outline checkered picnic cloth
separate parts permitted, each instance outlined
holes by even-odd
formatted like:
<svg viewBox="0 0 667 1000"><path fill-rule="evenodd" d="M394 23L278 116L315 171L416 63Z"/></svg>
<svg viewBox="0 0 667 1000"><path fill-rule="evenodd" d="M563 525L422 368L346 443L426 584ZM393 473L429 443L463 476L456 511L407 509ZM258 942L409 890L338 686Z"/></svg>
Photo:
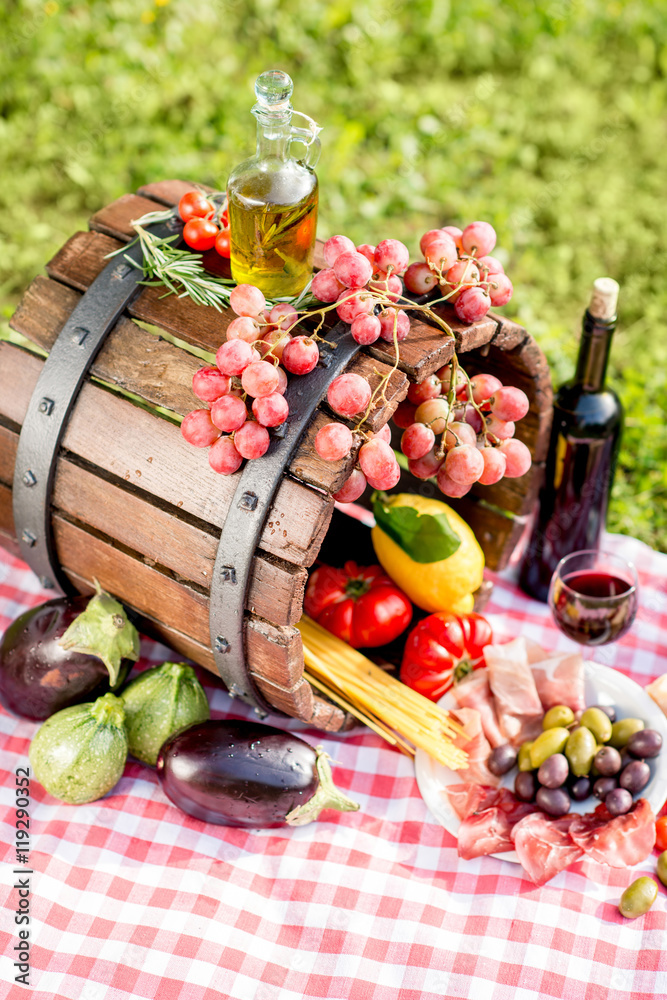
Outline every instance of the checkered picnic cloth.
<svg viewBox="0 0 667 1000"><path fill-rule="evenodd" d="M344 1000L525 1000L539 998L621 1000L667 996L667 896L663 888L651 912L636 921L622 920L616 907L622 890L640 874L655 874L655 857L632 871L610 869L582 860L539 889L526 879L520 866L491 857L461 861L453 837L434 821L419 795L412 762L365 729L329 736L295 723L286 724L313 744L322 742L334 760L335 782L362 805L359 813L325 813L318 823L304 827L252 831L210 825L184 815L165 798L151 769L129 762L118 786L102 800L82 807L60 804L32 780L29 860L31 871L30 990L14 983L17 903L14 821L15 768L28 766L28 746L38 724L0 713L4 920L0 928L0 997L85 1000L156 998L163 1000L300 1000L305 997ZM667 558L631 539L610 535L606 545L636 563L641 583L640 610L634 628L619 642L595 654L643 685L667 669ZM572 646L553 626L547 607L524 597L508 574L497 578L488 613L498 637L510 638L520 632L552 649ZM0 553L0 630L22 611L48 598L24 564ZM254 717L209 676L202 673L214 717ZM140 669L169 657L167 650L145 640ZM265 721L286 728L283 717Z"/></svg>

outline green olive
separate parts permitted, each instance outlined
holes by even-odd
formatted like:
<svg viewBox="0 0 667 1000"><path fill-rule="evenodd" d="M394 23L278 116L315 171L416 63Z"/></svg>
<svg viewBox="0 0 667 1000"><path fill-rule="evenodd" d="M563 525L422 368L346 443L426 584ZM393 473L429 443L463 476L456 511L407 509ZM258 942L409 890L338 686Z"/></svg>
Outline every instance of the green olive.
<svg viewBox="0 0 667 1000"><path fill-rule="evenodd" d="M588 728L582 726L572 731L569 735L564 751L570 765L570 769L575 776L581 777L589 774L597 749L597 743L594 735Z"/></svg>
<svg viewBox="0 0 667 1000"><path fill-rule="evenodd" d="M556 727L545 730L534 740L530 749L530 759L532 768L539 768L552 754L562 753L570 734L566 728L562 727Z"/></svg>
<svg viewBox="0 0 667 1000"><path fill-rule="evenodd" d="M667 851L663 851L657 859L657 873L658 877L663 884L663 885L667 886Z"/></svg>
<svg viewBox="0 0 667 1000"><path fill-rule="evenodd" d="M645 728L643 720L635 718L629 717L617 721L612 726L611 736L608 741L610 745L620 750L626 745L631 735Z"/></svg>
<svg viewBox="0 0 667 1000"><path fill-rule="evenodd" d="M569 727L575 720L574 712L568 706L562 705L556 705L549 709L545 715L542 724L543 730L560 727Z"/></svg>
<svg viewBox="0 0 667 1000"><path fill-rule="evenodd" d="M582 715L580 721L580 725L589 729L593 734L599 743L606 743L610 738L612 734L612 724L607 714L598 708L593 707L585 710Z"/></svg>
<svg viewBox="0 0 667 1000"><path fill-rule="evenodd" d="M533 766L531 762L530 752L533 744L532 741L526 741L521 746L519 750L517 761L518 771L529 771L533 769Z"/></svg>
<svg viewBox="0 0 667 1000"><path fill-rule="evenodd" d="M619 905L619 910L622 916L632 919L639 917L648 911L656 900L658 893L658 886L654 880L646 876L642 876L634 881L622 894Z"/></svg>

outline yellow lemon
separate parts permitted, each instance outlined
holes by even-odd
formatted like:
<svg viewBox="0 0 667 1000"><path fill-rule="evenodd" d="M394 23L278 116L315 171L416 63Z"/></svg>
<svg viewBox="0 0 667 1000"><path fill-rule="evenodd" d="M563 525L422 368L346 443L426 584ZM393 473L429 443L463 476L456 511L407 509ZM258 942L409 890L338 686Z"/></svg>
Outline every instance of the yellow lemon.
<svg viewBox="0 0 667 1000"><path fill-rule="evenodd" d="M388 506L411 507L422 515L445 515L451 527L460 538L461 543L457 550L446 559L430 563L421 563L414 560L377 525L372 530L372 539L376 555L384 570L417 606L429 612L449 610L460 615L473 611L473 593L483 582L484 554L470 527L453 509L441 501L414 494L401 493L387 497L385 502Z"/></svg>

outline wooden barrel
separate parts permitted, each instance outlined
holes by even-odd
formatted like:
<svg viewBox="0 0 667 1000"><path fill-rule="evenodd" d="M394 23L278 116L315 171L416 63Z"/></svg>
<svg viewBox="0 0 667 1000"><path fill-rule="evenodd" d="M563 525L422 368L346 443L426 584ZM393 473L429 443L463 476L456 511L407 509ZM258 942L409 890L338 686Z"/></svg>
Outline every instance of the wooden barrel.
<svg viewBox="0 0 667 1000"><path fill-rule="evenodd" d="M79 591L90 592L94 578L135 612L141 628L192 660L217 673L209 636L209 588L220 534L241 472L226 478L210 470L206 452L186 444L174 418L202 405L191 391L192 374L204 363L197 351L216 352L234 316L146 287L134 298L109 333L76 400L58 452L51 502L52 531L58 560L66 577ZM278 710L324 729L337 730L345 724L345 713L315 693L304 678L301 639L297 629L307 577L329 526L334 505L331 494L341 487L354 465L357 453L336 463L321 461L313 446L314 435L332 416L320 405L282 477L255 552L245 606L246 652L250 675L265 699ZM10 323L34 350L0 341L0 543L17 552L11 493L19 435L44 359L82 295L106 266L106 256L134 236L130 221L178 200L193 185L180 181L163 181L122 197L91 217L89 231L74 234L27 289ZM492 314L469 327L458 323L451 309L442 311L455 333L456 347L468 372L487 371L526 391L531 411L517 426L517 436L530 447L535 464L524 477L488 487L475 486L466 498L449 501L467 520L479 538L491 569L503 568L520 537L539 488L549 433L551 391L548 367L539 348L524 329ZM413 318L409 338L400 345L400 365L389 379L384 402L371 413L366 427L375 431L383 427L407 392L410 380L419 382L450 360L453 340L432 326ZM381 341L357 354L346 369L366 376L373 388L393 366L393 347ZM408 477L410 490L439 496L435 486Z"/></svg>

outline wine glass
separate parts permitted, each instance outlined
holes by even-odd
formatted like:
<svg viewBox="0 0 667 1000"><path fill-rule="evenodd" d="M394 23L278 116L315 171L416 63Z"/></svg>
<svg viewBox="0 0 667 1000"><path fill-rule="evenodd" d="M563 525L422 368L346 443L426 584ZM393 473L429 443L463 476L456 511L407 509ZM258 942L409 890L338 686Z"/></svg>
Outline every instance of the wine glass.
<svg viewBox="0 0 667 1000"><path fill-rule="evenodd" d="M635 618L638 605L638 582L636 569L633 564L612 553L595 550L582 550L574 552L560 560L551 579L548 600L556 624L561 631L582 645L599 646L614 642L629 630Z"/></svg>

